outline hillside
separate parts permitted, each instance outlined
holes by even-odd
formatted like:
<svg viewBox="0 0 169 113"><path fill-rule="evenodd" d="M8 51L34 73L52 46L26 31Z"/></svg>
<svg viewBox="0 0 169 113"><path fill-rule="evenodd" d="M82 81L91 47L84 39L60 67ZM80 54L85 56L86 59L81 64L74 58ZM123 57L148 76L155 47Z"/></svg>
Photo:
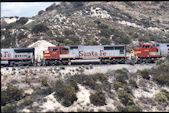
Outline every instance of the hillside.
<svg viewBox="0 0 169 113"><path fill-rule="evenodd" d="M168 19L169 11L169 2L167 1L156 2L156 1L143 2L131 1L125 2L64 2L57 5L54 4L48 7L47 7L45 11L39 11L37 15L33 17L29 18L19 17L1 18L1 44L2 48L15 47L26 47L31 44L39 40L46 40L55 45L59 43L62 45L98 45L121 44L130 44L131 47L133 41L146 42L150 41L161 42L169 42L169 17Z"/></svg>
<svg viewBox="0 0 169 113"><path fill-rule="evenodd" d="M169 58L167 58L158 61L157 64L142 64L130 65L124 64L100 66L98 65L90 65L70 66L66 66L34 67L5 67L1 69L2 74L1 77L1 81L3 81L1 84L1 104L2 104L1 108L2 112L68 112L92 112L90 111L99 112L103 111L108 112L141 112L139 111L148 112L169 112L169 75L168 77L169 69L168 70L169 62Z"/></svg>

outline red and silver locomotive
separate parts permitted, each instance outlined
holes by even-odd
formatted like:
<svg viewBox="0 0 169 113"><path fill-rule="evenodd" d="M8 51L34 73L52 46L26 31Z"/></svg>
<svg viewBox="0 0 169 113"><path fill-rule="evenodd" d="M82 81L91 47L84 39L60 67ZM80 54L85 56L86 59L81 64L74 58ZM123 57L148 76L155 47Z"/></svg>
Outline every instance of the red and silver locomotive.
<svg viewBox="0 0 169 113"><path fill-rule="evenodd" d="M10 49L1 49L1 65L8 65L12 66L19 65L33 65L34 63L34 48L12 48Z"/></svg>
<svg viewBox="0 0 169 113"><path fill-rule="evenodd" d="M141 44L140 47L136 48L134 48L134 52L137 59L138 64L139 63L144 62L152 62L162 57L162 56L166 56L169 55L169 43L153 44L147 43L145 44Z"/></svg>
<svg viewBox="0 0 169 113"><path fill-rule="evenodd" d="M78 63L88 63L92 62L107 63L125 63L126 56L126 52L125 45L116 45L112 46L63 46L49 47L48 50L43 52L44 63L47 65L65 64Z"/></svg>

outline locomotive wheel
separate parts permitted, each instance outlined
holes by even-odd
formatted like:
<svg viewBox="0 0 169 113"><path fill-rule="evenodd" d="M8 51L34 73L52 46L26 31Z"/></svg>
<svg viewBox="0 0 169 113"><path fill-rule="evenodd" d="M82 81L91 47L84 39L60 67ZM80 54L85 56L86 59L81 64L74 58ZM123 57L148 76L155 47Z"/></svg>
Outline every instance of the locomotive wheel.
<svg viewBox="0 0 169 113"><path fill-rule="evenodd" d="M142 59L140 59L137 61L137 65L138 64L142 63Z"/></svg>
<svg viewBox="0 0 169 113"><path fill-rule="evenodd" d="M15 66L16 66L15 63L16 62L11 61L9 65L10 67Z"/></svg>
<svg viewBox="0 0 169 113"><path fill-rule="evenodd" d="M148 57L146 60L146 63L150 63L151 61L150 57L149 59Z"/></svg>
<svg viewBox="0 0 169 113"><path fill-rule="evenodd" d="M68 65L71 65L71 62L69 60Z"/></svg>
<svg viewBox="0 0 169 113"><path fill-rule="evenodd" d="M114 58L111 62L111 64L115 64L116 62L116 60Z"/></svg>
<svg viewBox="0 0 169 113"><path fill-rule="evenodd" d="M125 60L123 60L122 59L121 64L125 64Z"/></svg>
<svg viewBox="0 0 169 113"><path fill-rule="evenodd" d="M46 60L45 62L45 66L49 66L50 64L49 60Z"/></svg>

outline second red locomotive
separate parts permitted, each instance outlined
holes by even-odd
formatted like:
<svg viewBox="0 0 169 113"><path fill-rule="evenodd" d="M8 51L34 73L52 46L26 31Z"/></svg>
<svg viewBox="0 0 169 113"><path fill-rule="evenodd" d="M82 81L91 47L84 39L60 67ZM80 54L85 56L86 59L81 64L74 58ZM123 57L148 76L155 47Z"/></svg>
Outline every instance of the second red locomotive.
<svg viewBox="0 0 169 113"><path fill-rule="evenodd" d="M64 64L77 63L79 62L82 63L96 62L103 63L125 63L126 56L126 52L125 45L118 45L110 46L107 45L103 46L63 46L49 47L48 50L43 52L44 57L44 61L46 65Z"/></svg>
<svg viewBox="0 0 169 113"><path fill-rule="evenodd" d="M162 56L166 56L169 55L169 44L167 43L160 44L156 44L144 43L146 44L141 44L140 47L136 48L134 48L135 55L137 62L137 63L146 62L153 62L162 57Z"/></svg>

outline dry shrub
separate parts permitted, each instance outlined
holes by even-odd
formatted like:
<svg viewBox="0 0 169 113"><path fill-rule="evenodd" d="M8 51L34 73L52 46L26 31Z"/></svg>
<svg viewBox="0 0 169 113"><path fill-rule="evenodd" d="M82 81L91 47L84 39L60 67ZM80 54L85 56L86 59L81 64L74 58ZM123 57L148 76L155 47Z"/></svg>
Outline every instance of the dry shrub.
<svg viewBox="0 0 169 113"><path fill-rule="evenodd" d="M95 94L90 95L90 99L91 103L97 106L102 106L106 104L105 101L106 100L104 94L99 93L95 93Z"/></svg>

